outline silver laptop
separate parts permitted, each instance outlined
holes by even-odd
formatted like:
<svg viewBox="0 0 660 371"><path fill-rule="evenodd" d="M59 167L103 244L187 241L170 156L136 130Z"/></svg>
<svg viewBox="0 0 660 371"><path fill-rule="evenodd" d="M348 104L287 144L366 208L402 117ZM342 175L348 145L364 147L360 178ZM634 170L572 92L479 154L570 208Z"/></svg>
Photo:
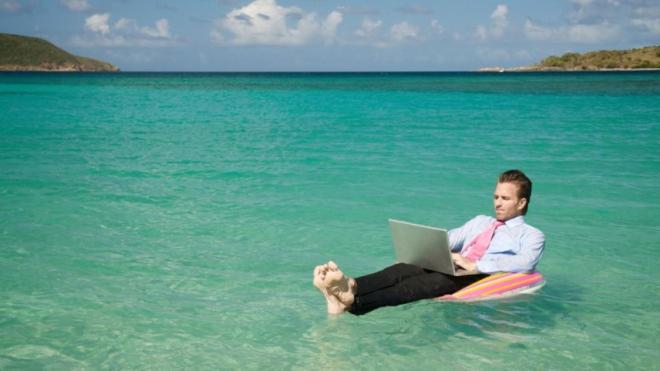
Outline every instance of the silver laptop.
<svg viewBox="0 0 660 371"><path fill-rule="evenodd" d="M447 230L393 219L389 219L395 252L398 262L406 263L416 265L423 268L456 276L464 275L466 271L454 266L452 259Z"/></svg>

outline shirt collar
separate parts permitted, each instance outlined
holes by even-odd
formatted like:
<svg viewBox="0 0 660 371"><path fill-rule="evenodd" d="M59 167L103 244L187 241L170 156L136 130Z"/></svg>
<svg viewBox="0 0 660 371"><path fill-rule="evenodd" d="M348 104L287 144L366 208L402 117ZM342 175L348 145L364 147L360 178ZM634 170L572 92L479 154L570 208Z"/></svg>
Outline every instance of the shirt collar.
<svg viewBox="0 0 660 371"><path fill-rule="evenodd" d="M505 221L505 224L509 227L514 227L519 225L524 224L524 219L523 215L520 215L516 217Z"/></svg>

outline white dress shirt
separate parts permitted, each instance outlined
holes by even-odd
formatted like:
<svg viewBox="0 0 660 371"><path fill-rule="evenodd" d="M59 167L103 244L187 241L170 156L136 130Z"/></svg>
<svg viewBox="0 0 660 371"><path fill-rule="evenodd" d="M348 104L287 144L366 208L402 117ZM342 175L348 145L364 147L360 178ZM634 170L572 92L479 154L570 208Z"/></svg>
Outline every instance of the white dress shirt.
<svg viewBox="0 0 660 371"><path fill-rule="evenodd" d="M525 223L522 215L506 221L505 224L496 229L490 244L483 256L477 262L477 268L481 273L509 272L533 272L543 253L545 242L544 234L539 230ZM459 252L465 244L470 242L490 226L496 219L490 216L480 215L467 222L462 226L449 231L449 241L452 252Z"/></svg>

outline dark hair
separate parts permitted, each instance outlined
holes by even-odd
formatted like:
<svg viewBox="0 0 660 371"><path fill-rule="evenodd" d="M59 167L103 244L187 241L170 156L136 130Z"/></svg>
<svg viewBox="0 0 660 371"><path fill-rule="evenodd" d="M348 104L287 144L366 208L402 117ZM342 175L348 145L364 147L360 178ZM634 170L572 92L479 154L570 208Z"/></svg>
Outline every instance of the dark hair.
<svg viewBox="0 0 660 371"><path fill-rule="evenodd" d="M525 206L522 212L524 216L527 212L527 210L531 199L532 187L532 182L522 171L515 169L504 172L500 174L498 179L498 183L515 183L518 187L518 198L525 198L527 201Z"/></svg>

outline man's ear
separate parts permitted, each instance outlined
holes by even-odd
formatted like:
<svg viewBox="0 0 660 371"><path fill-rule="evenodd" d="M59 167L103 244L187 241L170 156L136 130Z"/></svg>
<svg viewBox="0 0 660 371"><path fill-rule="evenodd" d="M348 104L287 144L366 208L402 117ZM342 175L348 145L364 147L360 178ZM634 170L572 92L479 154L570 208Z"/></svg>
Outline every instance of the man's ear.
<svg viewBox="0 0 660 371"><path fill-rule="evenodd" d="M527 198L520 198L517 204L517 209L520 211L522 211L525 207L527 204Z"/></svg>

